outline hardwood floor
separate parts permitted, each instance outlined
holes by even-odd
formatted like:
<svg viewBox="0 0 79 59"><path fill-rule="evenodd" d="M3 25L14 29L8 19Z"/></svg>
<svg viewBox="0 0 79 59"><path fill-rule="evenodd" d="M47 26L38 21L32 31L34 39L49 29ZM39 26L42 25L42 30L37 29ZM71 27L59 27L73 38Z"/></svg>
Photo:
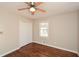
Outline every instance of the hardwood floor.
<svg viewBox="0 0 79 59"><path fill-rule="evenodd" d="M51 47L50 47L43 45L35 43L31 43L29 44L25 46L24 46L18 50L11 53L3 57L77 57L77 54L70 52L58 49Z"/></svg>

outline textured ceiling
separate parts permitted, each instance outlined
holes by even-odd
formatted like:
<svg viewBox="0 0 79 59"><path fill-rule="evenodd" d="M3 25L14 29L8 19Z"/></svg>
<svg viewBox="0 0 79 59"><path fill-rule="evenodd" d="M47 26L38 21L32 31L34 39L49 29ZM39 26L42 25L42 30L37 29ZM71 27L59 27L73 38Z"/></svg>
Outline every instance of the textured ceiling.
<svg viewBox="0 0 79 59"><path fill-rule="evenodd" d="M53 15L57 15L58 14L72 11L77 10L79 9L79 3L77 2L42 2L44 3L39 6L38 7L47 11L46 13L42 13L37 11L35 14L36 15L31 15L31 13L27 10L22 11L18 11L17 9L25 7L27 7L27 5L25 3L21 2L0 2L0 7L5 9L11 12L16 13L22 16L30 18L37 18L48 17Z"/></svg>

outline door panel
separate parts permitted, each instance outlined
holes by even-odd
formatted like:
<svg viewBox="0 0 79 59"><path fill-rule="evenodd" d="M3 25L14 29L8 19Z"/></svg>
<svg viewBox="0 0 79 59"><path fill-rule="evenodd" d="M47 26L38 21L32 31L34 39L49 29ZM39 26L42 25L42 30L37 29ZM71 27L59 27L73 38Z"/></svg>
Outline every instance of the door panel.
<svg viewBox="0 0 79 59"><path fill-rule="evenodd" d="M19 30L21 31L19 31L20 37L19 35L20 41L20 46L23 46L31 42L32 40L32 23L30 22L26 22L20 21L20 26Z"/></svg>

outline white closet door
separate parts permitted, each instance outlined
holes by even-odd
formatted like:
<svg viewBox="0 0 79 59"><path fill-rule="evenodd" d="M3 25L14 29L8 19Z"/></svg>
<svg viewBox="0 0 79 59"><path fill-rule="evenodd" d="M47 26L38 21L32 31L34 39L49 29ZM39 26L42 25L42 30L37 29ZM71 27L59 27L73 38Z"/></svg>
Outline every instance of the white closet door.
<svg viewBox="0 0 79 59"><path fill-rule="evenodd" d="M20 46L23 46L27 44L32 42L32 23L30 22L26 22L20 21L20 24L19 31L20 29L19 34L20 42Z"/></svg>

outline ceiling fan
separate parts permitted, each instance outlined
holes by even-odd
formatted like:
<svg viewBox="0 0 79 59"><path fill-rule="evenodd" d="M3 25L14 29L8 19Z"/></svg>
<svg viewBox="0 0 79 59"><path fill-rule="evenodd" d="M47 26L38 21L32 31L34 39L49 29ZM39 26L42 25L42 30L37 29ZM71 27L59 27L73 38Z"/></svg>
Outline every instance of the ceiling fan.
<svg viewBox="0 0 79 59"><path fill-rule="evenodd" d="M43 3L41 2L23 2L29 6L24 8L18 9L19 11L28 9L31 13L33 16L37 10L38 11L45 13L46 11L37 7L41 4Z"/></svg>

